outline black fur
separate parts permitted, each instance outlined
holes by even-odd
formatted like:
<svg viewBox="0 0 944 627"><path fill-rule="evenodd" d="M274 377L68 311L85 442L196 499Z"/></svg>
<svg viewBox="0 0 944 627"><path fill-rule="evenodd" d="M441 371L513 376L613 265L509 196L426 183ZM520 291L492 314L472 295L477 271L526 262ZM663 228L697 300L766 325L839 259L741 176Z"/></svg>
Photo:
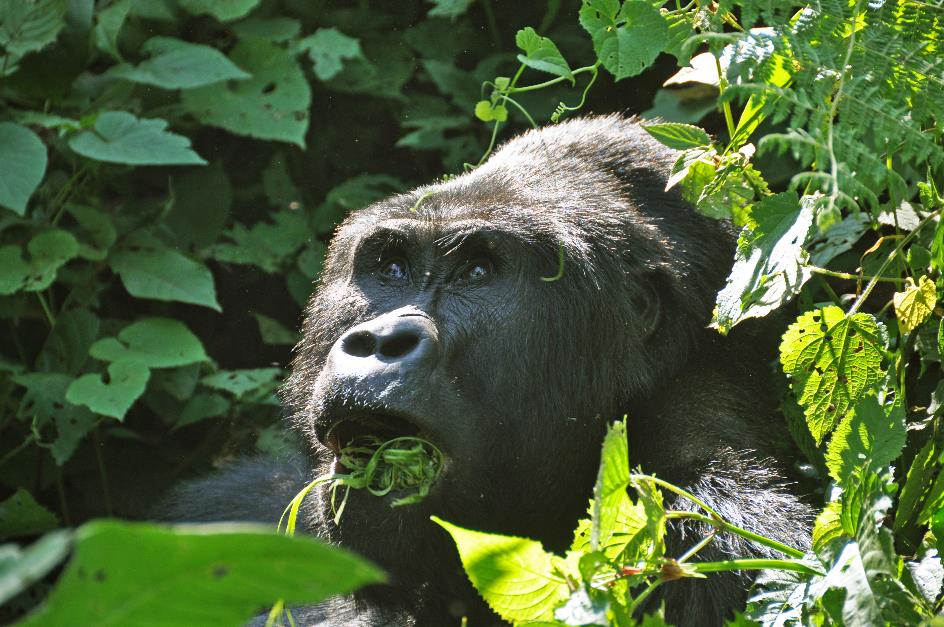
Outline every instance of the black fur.
<svg viewBox="0 0 944 627"><path fill-rule="evenodd" d="M630 425L631 463L690 489L735 523L801 547L808 543L808 510L785 486L777 464L792 465L782 450L789 437L776 411L769 379L772 350L756 335L738 329L727 339L704 327L733 258L734 234L729 225L702 217L664 184L676 155L650 138L634 120L613 116L576 120L524 134L508 143L472 173L384 200L351 215L336 232L317 294L311 301L286 394L292 425L310 444L311 474L327 471L333 456L319 440L336 416L368 411L404 416L446 452L446 472L422 504L391 509L388 501L353 491L339 528L333 524L324 491L309 499L304 522L309 532L362 553L391 572L394 584L296 613L303 624L448 625L467 613L474 625L498 624L467 582L447 534L428 520L430 514L475 529L540 538L549 549L564 550L590 496L605 424L626 414ZM170 511L177 518L276 520L283 506L304 483L305 470L259 464L245 462L220 476L181 488ZM717 625L743 602L748 579L729 575L662 585L668 620L680 625ZM404 323L421 341L413 353L374 368L346 345L345 334L377 335ZM707 557L768 554L761 548L728 536L703 553ZM495 271L479 282L460 280L463 265L482 256L491 259ZM669 545L678 554L701 537L695 527L675 527ZM411 276L380 278L390 258L405 258ZM542 282L557 272L559 250L565 257L562 279Z"/></svg>

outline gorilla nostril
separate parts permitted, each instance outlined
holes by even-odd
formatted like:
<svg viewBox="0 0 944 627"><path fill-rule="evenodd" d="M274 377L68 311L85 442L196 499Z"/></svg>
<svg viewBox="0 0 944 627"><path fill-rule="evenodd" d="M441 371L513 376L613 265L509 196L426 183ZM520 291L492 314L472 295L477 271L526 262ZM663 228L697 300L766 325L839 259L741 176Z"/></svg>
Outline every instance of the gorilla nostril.
<svg viewBox="0 0 944 627"><path fill-rule="evenodd" d="M393 358L404 357L414 350L420 341L420 337L415 332L402 332L381 340L378 353L383 356L389 358Z"/></svg>
<svg viewBox="0 0 944 627"><path fill-rule="evenodd" d="M375 353L377 342L375 336L371 333L367 331L360 331L349 334L343 339L341 347L344 353L357 357L369 357Z"/></svg>

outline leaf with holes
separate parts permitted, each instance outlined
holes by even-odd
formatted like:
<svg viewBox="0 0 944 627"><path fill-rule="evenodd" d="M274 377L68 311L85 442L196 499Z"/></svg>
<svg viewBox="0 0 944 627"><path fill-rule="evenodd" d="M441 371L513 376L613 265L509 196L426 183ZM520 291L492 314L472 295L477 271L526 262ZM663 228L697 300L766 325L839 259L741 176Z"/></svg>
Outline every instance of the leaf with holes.
<svg viewBox="0 0 944 627"><path fill-rule="evenodd" d="M300 66L291 52L270 42L253 39L241 42L232 51L230 57L235 64L253 76L247 80L184 91L181 95L182 106L203 123L221 128L236 134L291 143L304 148L311 100L311 91Z"/></svg>
<svg viewBox="0 0 944 627"><path fill-rule="evenodd" d="M617 80L637 75L650 66L670 42L670 30L666 20L652 3L645 0L627 0L620 9L619 3L608 0L587 0L580 9L579 20L582 26L591 36L596 53L605 68L613 74Z"/></svg>
<svg viewBox="0 0 944 627"><path fill-rule="evenodd" d="M220 371L203 378L200 382L205 386L226 391L237 397L241 397L249 392L255 391L266 387L274 387L283 371L278 368L261 368L257 369L247 369L227 371Z"/></svg>
<svg viewBox="0 0 944 627"><path fill-rule="evenodd" d="M72 382L67 389L66 398L70 403L89 407L93 412L121 420L136 400L144 393L150 374L148 367L138 361L131 359L124 359L110 363L107 369L108 380L104 381L101 375L96 373L86 374Z"/></svg>
<svg viewBox="0 0 944 627"><path fill-rule="evenodd" d="M116 337L103 338L94 343L89 350L90 354L98 360L116 362L122 360L134 360L150 368L171 368L206 361L208 358L199 339L181 322L165 318L147 318L124 327Z"/></svg>
<svg viewBox="0 0 944 627"><path fill-rule="evenodd" d="M27 246L29 261L23 260L22 251L18 245L9 245L0 247L0 295L12 294L18 291L39 291L48 287L55 279L59 268L78 254L79 246L74 236L66 230L52 229L37 235L31 239Z"/></svg>
<svg viewBox="0 0 944 627"><path fill-rule="evenodd" d="M313 34L306 37L299 42L299 49L307 52L313 64L314 72L318 79L324 81L328 80L340 73L343 68L343 61L348 59L363 58L363 54L358 40L346 35L333 27L331 28L320 28Z"/></svg>
<svg viewBox="0 0 944 627"><path fill-rule="evenodd" d="M899 456L905 444L906 434L905 413L900 404L894 403L887 407L880 405L878 400L874 395L864 397L842 421L837 428L827 447L826 464L831 476L842 485L846 485L853 472L868 462L870 468L880 469L889 464Z"/></svg>
<svg viewBox="0 0 944 627"><path fill-rule="evenodd" d="M45 441L52 440L50 452L57 465L61 466L71 458L80 442L87 436L101 418L84 407L68 402L66 396L70 384L74 381L73 377L58 373L41 373L37 372L18 375L13 379L16 384L26 388L16 415L22 419L31 421L33 429L42 434ZM60 316L57 325L61 322L64 316Z"/></svg>
<svg viewBox="0 0 944 627"><path fill-rule="evenodd" d="M516 33L516 44L525 54L517 54L518 61L528 67L568 79L572 85L575 81L570 67L556 45L551 39L541 36L531 27L526 27Z"/></svg>
<svg viewBox="0 0 944 627"><path fill-rule="evenodd" d="M22 216L26 213L27 202L41 181L45 173L47 164L47 155L45 146L36 134L23 126L3 121L0 125L0 173L0 205L9 209Z"/></svg>
<svg viewBox="0 0 944 627"><path fill-rule="evenodd" d="M161 119L140 119L125 111L109 111L98 116L93 128L78 133L69 140L69 146L77 153L88 158L103 162L138 165L205 165L205 161L191 149L189 139L166 130L168 123Z"/></svg>
<svg viewBox="0 0 944 627"><path fill-rule="evenodd" d="M893 296L893 302L900 329L907 334L928 320L933 312L937 300L935 283L926 276L921 276L916 286L912 281L903 292L896 292Z"/></svg>
<svg viewBox="0 0 944 627"><path fill-rule="evenodd" d="M170 37L154 37L145 42L141 49L151 57L135 66L124 64L116 66L109 71L108 75L138 83L150 85L169 90L178 89L190 89L218 83L229 80L244 80L251 76L234 64L220 51L209 46L194 44Z"/></svg>
<svg viewBox="0 0 944 627"><path fill-rule="evenodd" d="M806 415L807 425L818 444L879 380L884 372L882 365L887 338L884 327L870 314L858 313L848 318L839 307L829 306L823 309L804 313L787 330L780 346L780 358L785 374L792 379L791 386Z"/></svg>

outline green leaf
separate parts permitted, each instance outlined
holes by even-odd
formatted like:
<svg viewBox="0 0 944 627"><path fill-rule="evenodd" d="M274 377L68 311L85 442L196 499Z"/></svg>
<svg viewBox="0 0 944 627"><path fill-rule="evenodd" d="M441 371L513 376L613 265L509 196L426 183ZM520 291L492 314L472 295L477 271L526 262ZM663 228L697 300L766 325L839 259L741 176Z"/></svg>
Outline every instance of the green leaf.
<svg viewBox="0 0 944 627"><path fill-rule="evenodd" d="M18 291L40 291L52 284L60 267L78 254L79 246L73 235L67 231L59 229L51 229L34 236L26 246L31 260L23 261L21 248L16 245L0 246L0 295L12 294Z"/></svg>
<svg viewBox="0 0 944 627"><path fill-rule="evenodd" d="M517 54L517 59L523 64L534 69L545 72L568 79L573 85L575 81L570 67L553 41L549 38L538 35L532 27L526 27L516 33L516 44L518 48L524 51L525 55Z"/></svg>
<svg viewBox="0 0 944 627"><path fill-rule="evenodd" d="M427 12L428 17L442 17L454 20L466 13L474 0L427 0L436 5Z"/></svg>
<svg viewBox="0 0 944 627"><path fill-rule="evenodd" d="M301 211L283 210L273 215L274 222L258 222L249 229L240 224L236 224L224 234L231 242L223 241L210 248L210 255L220 261L231 263L255 265L269 273L276 273L312 236L305 216Z"/></svg>
<svg viewBox="0 0 944 627"><path fill-rule="evenodd" d="M616 422L610 426L604 439L599 470L593 493L593 502L591 510L591 522L590 551L596 551L609 544L612 536L618 531L617 518L621 511L625 510L629 498L627 492L630 480L629 475L628 446L625 422Z"/></svg>
<svg viewBox="0 0 944 627"><path fill-rule="evenodd" d="M250 78L249 74L240 69L218 50L209 46L193 44L170 37L153 37L142 46L142 51L148 54L151 58L135 66L124 64L116 66L109 71L109 75L138 83L152 85L165 89L190 89L218 83L229 80L241 80Z"/></svg>
<svg viewBox="0 0 944 627"><path fill-rule="evenodd" d="M67 0L49 0L17 1L0 2L0 46L12 61L6 61L0 55L0 64L12 70L17 61L26 54L40 50L54 42L65 25L67 6Z"/></svg>
<svg viewBox="0 0 944 627"><path fill-rule="evenodd" d="M117 239L117 231L109 216L97 208L70 203L65 207L68 212L76 221L79 228L73 230L73 234L79 235L79 245L78 256L84 259L95 261L104 261L107 257L107 252Z"/></svg>
<svg viewBox="0 0 944 627"><path fill-rule="evenodd" d="M481 100L476 104L474 112L475 116L480 120L485 122L496 121L502 122L507 121L508 115L507 108L503 105L495 105L489 100Z"/></svg>
<svg viewBox="0 0 944 627"><path fill-rule="evenodd" d="M88 359L88 350L98 336L100 320L87 309L83 308L62 310L57 316L54 324L36 359L36 368L40 371L62 373L74 375L80 372Z"/></svg>
<svg viewBox="0 0 944 627"><path fill-rule="evenodd" d="M853 411L844 418L837 428L827 448L826 461L830 474L840 485L844 485L854 470L866 465L874 469L880 469L897 459L904 447L906 438L905 413L899 404L893 404L886 408L881 406L875 396L866 396L857 403Z"/></svg>
<svg viewBox="0 0 944 627"><path fill-rule="evenodd" d="M208 418L225 415L231 407L230 401L220 394L212 393L198 393L188 399L176 422L173 427L175 430Z"/></svg>
<svg viewBox="0 0 944 627"><path fill-rule="evenodd" d="M45 146L36 134L21 125L8 122L0 122L0 206L6 207L21 216L25 214L28 200L41 182L46 170L47 162L47 154Z"/></svg>
<svg viewBox="0 0 944 627"><path fill-rule="evenodd" d="M878 381L883 373L882 364L886 341L884 330L870 314L858 313L849 318L839 307L829 306L822 309L804 313L787 330L780 346L780 358L784 372L792 379L791 386L800 404L804 409L811 432L818 444Z"/></svg>
<svg viewBox="0 0 944 627"><path fill-rule="evenodd" d="M809 204L798 204L795 193L785 192L766 198L754 206L751 215L752 223L743 229L739 237L734 265L724 288L718 294L712 325L724 334L743 320L767 315L797 293L811 275L805 263L808 256L803 247L813 224L813 211Z"/></svg>
<svg viewBox="0 0 944 627"><path fill-rule="evenodd" d="M710 113L716 109L716 99L713 93L710 97L695 98L691 95L678 90L658 89L652 102L652 107L644 111L639 115L644 119L693 124L697 123Z"/></svg>
<svg viewBox="0 0 944 627"><path fill-rule="evenodd" d="M96 44L99 49L109 54L116 60L121 60L122 56L118 47L118 39L127 16L133 5L133 0L116 0L107 7L97 12L94 32Z"/></svg>
<svg viewBox="0 0 944 627"><path fill-rule="evenodd" d="M108 381L103 381L101 374L86 374L70 383L65 397L70 403L87 406L95 413L123 420L126 413L137 399L144 393L151 372L147 366L135 360L124 359L108 364Z"/></svg>
<svg viewBox="0 0 944 627"><path fill-rule="evenodd" d="M665 123L661 124L653 124L642 126L646 131L661 143L673 149L682 150L693 148L710 147L712 142L710 136L702 129L694 125L675 123Z"/></svg>
<svg viewBox="0 0 944 627"><path fill-rule="evenodd" d="M80 624L173 626L178 625L228 626L246 623L256 612L282 599L288 605L315 603L333 595L347 593L364 585L384 581L383 573L363 559L310 538L281 536L267 529L249 525L197 525L170 527L113 521L97 521L86 524L75 533L75 552L58 584L41 608L21 624L25 627L39 626L48 627Z"/></svg>
<svg viewBox="0 0 944 627"><path fill-rule="evenodd" d="M68 555L72 536L71 531L63 531L50 532L24 550L13 544L0 545L0 606L4 603L42 579Z"/></svg>
<svg viewBox="0 0 944 627"><path fill-rule="evenodd" d="M287 41L295 38L301 32L301 24L297 19L285 17L274 17L270 18L249 18L238 22L232 25L233 32L241 39L257 38L275 42Z"/></svg>
<svg viewBox="0 0 944 627"><path fill-rule="evenodd" d="M637 75L650 66L656 58L670 43L670 31L667 21L652 4L645 0L627 0L620 9L619 3L612 0L585 0L579 14L580 24L591 36L596 54L604 67L614 75L617 80Z"/></svg>
<svg viewBox="0 0 944 627"><path fill-rule="evenodd" d="M819 552L823 550L834 540L843 536L844 532L841 521L841 501L831 501L820 513L815 520L812 532L812 544L815 551Z"/></svg>
<svg viewBox="0 0 944 627"><path fill-rule="evenodd" d="M281 368L258 368L227 371L221 371L205 377L200 381L205 386L226 391L237 397L241 397L249 392L255 391L261 388L274 387L283 373Z"/></svg>
<svg viewBox="0 0 944 627"><path fill-rule="evenodd" d="M255 312L252 314L256 319L263 343L270 345L288 345L293 346L298 342L299 338L297 334L289 330L278 321L267 316Z"/></svg>
<svg viewBox="0 0 944 627"><path fill-rule="evenodd" d="M137 165L205 165L205 161L190 148L190 141L185 137L166 131L167 121L160 119L139 119L125 111L109 111L99 115L93 128L74 135L69 141L70 148L80 155L103 162Z"/></svg>
<svg viewBox="0 0 944 627"><path fill-rule="evenodd" d="M260 0L177 0L178 4L188 12L194 15L210 15L222 22L232 21L245 16L260 3Z"/></svg>
<svg viewBox="0 0 944 627"><path fill-rule="evenodd" d="M172 178L171 185L173 202L164 219L166 224L174 231L175 242L202 248L210 245L219 237L230 215L233 197L233 188L228 174L220 161L216 161L206 168L200 169L189 169Z"/></svg>
<svg viewBox="0 0 944 627"><path fill-rule="evenodd" d="M165 318L147 318L135 322L123 328L116 337L101 338L90 347L89 353L98 360L116 362L121 360L135 361L149 368L169 368L207 361L208 358L198 337L179 321Z"/></svg>
<svg viewBox="0 0 944 627"><path fill-rule="evenodd" d="M306 37L299 42L299 50L307 52L313 64L314 72L318 79L324 81L328 80L340 73L343 68L343 60L348 59L363 58L363 54L358 40L346 35L333 27L331 28L320 28L313 34Z"/></svg>
<svg viewBox="0 0 944 627"><path fill-rule="evenodd" d="M259 40L249 40L238 43L230 55L233 62L251 74L252 78L231 84L200 88L184 91L181 95L182 104L202 123L221 128L239 135L291 143L304 148L311 101L311 91L299 64L291 53L276 44Z"/></svg>
<svg viewBox="0 0 944 627"><path fill-rule="evenodd" d="M564 579L555 573L554 556L544 550L539 542L523 538L484 533L462 528L433 516L432 520L450 533L458 548L463 567L476 589L494 611L506 620L513 622L552 619L554 609L568 598L569 590Z"/></svg>
<svg viewBox="0 0 944 627"><path fill-rule="evenodd" d="M14 382L26 388L26 392L21 400L17 414L19 418L32 421L33 428L45 434L47 440L54 427L55 438L51 442L50 452L57 465L61 466L71 458L79 444L95 426L100 418L86 408L71 403L66 399L67 390L74 379L70 376L59 373L26 373L14 376Z"/></svg>
<svg viewBox="0 0 944 627"><path fill-rule="evenodd" d="M39 504L27 490L21 488L0 504L0 539L27 536L35 536L59 526L59 520L54 514Z"/></svg>
<svg viewBox="0 0 944 627"><path fill-rule="evenodd" d="M937 300L935 283L926 275L921 275L916 286L912 281L903 292L896 292L893 296L893 303L899 326L903 333L909 333L922 324L931 317Z"/></svg>
<svg viewBox="0 0 944 627"><path fill-rule="evenodd" d="M163 246L158 240L151 238L138 238L130 247L118 249L110 255L109 264L120 277L129 294L138 298L146 298L164 301L175 301L199 305L221 312L221 307L217 301L213 276L206 266L172 249Z"/></svg>

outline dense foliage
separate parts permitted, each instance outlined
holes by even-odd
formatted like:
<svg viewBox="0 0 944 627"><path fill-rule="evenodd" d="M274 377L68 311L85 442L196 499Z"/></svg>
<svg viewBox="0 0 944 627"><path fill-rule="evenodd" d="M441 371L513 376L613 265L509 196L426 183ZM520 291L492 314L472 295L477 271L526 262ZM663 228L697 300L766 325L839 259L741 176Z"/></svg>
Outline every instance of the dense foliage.
<svg viewBox="0 0 944 627"><path fill-rule="evenodd" d="M934 620L942 605L944 520L944 381L940 378L944 331L937 295L944 288L942 40L943 2L836 0L667 4L642 0L583 0L578 13L557 0L521 8L454 0L340 8L302 0L156 1L29 0L0 2L0 479L15 494L0 504L0 539L25 539L99 515L142 516L169 482L251 447L276 456L291 446L277 428L276 397L299 309L311 291L332 226L348 211L405 186L478 164L511 125L551 123L578 110L637 107L663 119L647 126L656 139L681 151L671 182L706 215L733 220L742 230L727 286L719 293L712 325L724 334L746 319L780 313L795 320L785 324L779 359L785 382L783 409L821 503L810 554L733 526L702 502L691 512L665 511L660 490L685 492L630 467L622 426L610 430L588 519L578 524L571 552L555 557L530 540L490 535L438 521L453 536L473 582L495 611L514 623L658 625L659 616L632 616L656 587L720 570L765 569L739 624L913 624ZM237 528L192 530L93 521L74 531L52 531L30 546L0 546L0 617L18 618L47 594L51 573L74 547L71 560L34 622L47 625L79 615L129 622L145 614L167 623L235 624L267 604L314 601L377 580L382 575L354 558L308 541ZM784 553L781 560L689 561L719 533L737 533ZM665 555L663 531L678 518L695 518L716 529L681 555ZM175 572L192 573L161 596L118 605ZM672 74L659 92L625 91L629 76L644 89ZM245 572L266 579L267 588L247 584Z"/></svg>

